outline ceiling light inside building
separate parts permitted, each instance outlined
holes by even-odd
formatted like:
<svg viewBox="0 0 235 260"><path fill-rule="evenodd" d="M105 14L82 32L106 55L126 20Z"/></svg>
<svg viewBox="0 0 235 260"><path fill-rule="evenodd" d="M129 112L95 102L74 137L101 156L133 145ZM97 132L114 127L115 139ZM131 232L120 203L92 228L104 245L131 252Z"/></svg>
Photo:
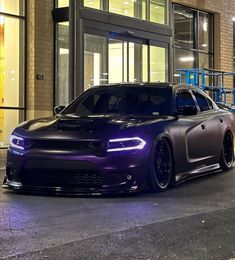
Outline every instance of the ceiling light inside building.
<svg viewBox="0 0 235 260"><path fill-rule="evenodd" d="M232 21L235 22L235 17L232 17Z"/></svg>
<svg viewBox="0 0 235 260"><path fill-rule="evenodd" d="M193 56L189 56L187 57L182 57L178 59L182 62L185 62L194 61L194 57Z"/></svg>
<svg viewBox="0 0 235 260"><path fill-rule="evenodd" d="M203 31L206 32L207 32L208 27L208 23L206 22L204 22L203 25Z"/></svg>

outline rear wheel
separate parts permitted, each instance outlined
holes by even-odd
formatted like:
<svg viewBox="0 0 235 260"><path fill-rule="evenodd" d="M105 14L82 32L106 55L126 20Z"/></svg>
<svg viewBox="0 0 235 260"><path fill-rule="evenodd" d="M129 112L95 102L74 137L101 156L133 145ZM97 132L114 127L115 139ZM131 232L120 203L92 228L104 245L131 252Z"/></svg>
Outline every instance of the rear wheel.
<svg viewBox="0 0 235 260"><path fill-rule="evenodd" d="M170 185L172 181L173 171L173 158L171 149L170 145L165 138L160 138L157 142L153 153L152 160L150 175L151 186L153 191L163 191L167 189Z"/></svg>
<svg viewBox="0 0 235 260"><path fill-rule="evenodd" d="M229 132L228 131L225 135L223 142L223 145L219 162L220 166L223 170L227 170L231 168L233 164L234 156L233 138L232 134Z"/></svg>

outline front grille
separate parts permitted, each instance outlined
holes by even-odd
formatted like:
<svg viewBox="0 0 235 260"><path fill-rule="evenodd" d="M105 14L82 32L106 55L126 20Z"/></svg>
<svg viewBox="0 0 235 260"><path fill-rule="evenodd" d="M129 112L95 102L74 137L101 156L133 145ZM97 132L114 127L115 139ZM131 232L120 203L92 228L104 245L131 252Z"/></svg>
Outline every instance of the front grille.
<svg viewBox="0 0 235 260"><path fill-rule="evenodd" d="M23 185L37 186L54 187L62 187L69 188L67 187L76 188L98 188L102 186L104 182L104 178L99 171L93 172L79 171L75 170L71 171L61 170L58 169L54 170L50 169L46 171L44 170L35 170L35 169L30 171L28 170L23 171L20 175L20 180Z"/></svg>
<svg viewBox="0 0 235 260"><path fill-rule="evenodd" d="M102 141L73 141L55 140L33 140L30 148L37 149L56 150L69 150L76 151L82 153L104 153L106 150L106 142Z"/></svg>

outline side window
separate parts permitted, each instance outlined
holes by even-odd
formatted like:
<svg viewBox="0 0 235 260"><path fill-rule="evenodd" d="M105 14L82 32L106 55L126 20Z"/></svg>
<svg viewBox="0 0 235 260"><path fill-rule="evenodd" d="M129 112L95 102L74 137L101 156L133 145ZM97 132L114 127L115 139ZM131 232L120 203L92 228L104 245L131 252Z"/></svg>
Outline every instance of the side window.
<svg viewBox="0 0 235 260"><path fill-rule="evenodd" d="M194 96L195 94L196 99L201 111L203 111L201 112L209 110L211 109L207 100L208 100L208 99L199 93L194 91ZM211 105L212 107L212 104Z"/></svg>
<svg viewBox="0 0 235 260"><path fill-rule="evenodd" d="M208 105L209 105L209 109L212 110L214 108L212 103L211 100L207 99Z"/></svg>
<svg viewBox="0 0 235 260"><path fill-rule="evenodd" d="M177 93L176 100L176 104L177 110L180 107L190 106L189 107L195 106L194 100L193 99L190 93L191 92L185 91L180 91Z"/></svg>

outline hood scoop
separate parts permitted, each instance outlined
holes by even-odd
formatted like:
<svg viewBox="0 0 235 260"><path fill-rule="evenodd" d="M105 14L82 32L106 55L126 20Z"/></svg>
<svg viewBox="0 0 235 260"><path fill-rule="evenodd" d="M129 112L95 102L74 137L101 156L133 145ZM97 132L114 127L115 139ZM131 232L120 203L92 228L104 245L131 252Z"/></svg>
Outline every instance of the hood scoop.
<svg viewBox="0 0 235 260"><path fill-rule="evenodd" d="M60 119L57 123L57 128L58 130L67 131L83 130L88 131L96 131L102 126L104 122L100 122L103 120L88 119L90 118L84 119L71 119L63 118L65 119Z"/></svg>
<svg viewBox="0 0 235 260"><path fill-rule="evenodd" d="M76 119L60 119L57 123L57 129L60 130L77 130L81 128L83 124L81 121L82 120Z"/></svg>

